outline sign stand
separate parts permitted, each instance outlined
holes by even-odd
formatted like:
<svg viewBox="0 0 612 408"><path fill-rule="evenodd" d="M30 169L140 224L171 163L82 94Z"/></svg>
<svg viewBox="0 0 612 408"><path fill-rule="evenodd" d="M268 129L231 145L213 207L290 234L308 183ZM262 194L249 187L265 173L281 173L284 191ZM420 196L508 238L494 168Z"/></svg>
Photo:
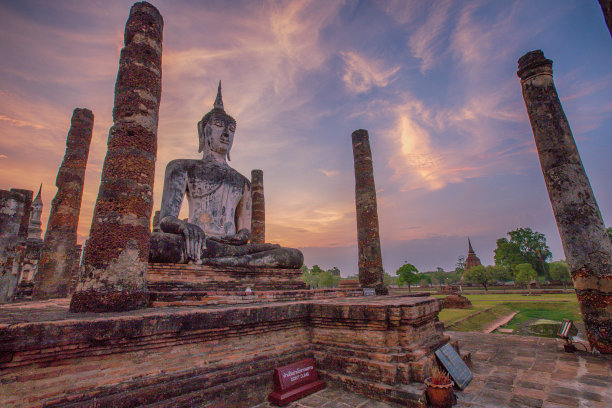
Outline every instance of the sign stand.
<svg viewBox="0 0 612 408"><path fill-rule="evenodd" d="M463 390L470 382L473 378L473 375L465 363L450 344L448 343L435 351L435 355L448 372L459 389Z"/></svg>
<svg viewBox="0 0 612 408"><path fill-rule="evenodd" d="M319 379L318 374L315 368L315 360L310 358L288 365L274 369L273 379L274 383L274 391L270 394L268 398L271 403L280 406L286 405L303 397L325 388L326 384Z"/></svg>

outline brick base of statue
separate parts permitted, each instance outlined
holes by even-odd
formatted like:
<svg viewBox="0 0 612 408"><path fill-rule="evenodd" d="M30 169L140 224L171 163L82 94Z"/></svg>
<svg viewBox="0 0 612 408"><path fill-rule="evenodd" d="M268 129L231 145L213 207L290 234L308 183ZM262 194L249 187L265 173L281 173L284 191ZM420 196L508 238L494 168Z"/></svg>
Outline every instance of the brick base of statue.
<svg viewBox="0 0 612 408"><path fill-rule="evenodd" d="M323 380L381 400L395 401L414 407L425 386L419 382L426 374L433 359L432 350L446 341L437 318L439 302L434 298L386 296L335 299L232 306L198 307L164 307L117 313L93 314L68 313L68 299L0 305L0 380L2 384L0 407L34 407L101 406L128 407L150 405L165 407L253 406L264 402L273 388L273 369L309 358L315 358L317 369Z"/></svg>
<svg viewBox="0 0 612 408"><path fill-rule="evenodd" d="M304 300L362 296L363 292L358 288L331 288L310 290L301 278L302 272L298 269L279 269L244 267L228 267L180 264L162 264L150 263L148 269L147 283L153 306L212 305Z"/></svg>

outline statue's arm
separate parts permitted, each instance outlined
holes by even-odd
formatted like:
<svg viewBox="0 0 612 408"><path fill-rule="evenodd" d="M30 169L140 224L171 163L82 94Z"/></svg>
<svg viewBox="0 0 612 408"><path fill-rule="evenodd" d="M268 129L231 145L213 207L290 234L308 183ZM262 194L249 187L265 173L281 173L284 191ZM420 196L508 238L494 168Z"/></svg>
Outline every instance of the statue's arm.
<svg viewBox="0 0 612 408"><path fill-rule="evenodd" d="M160 214L160 227L163 232L179 234L181 233L180 229L182 222L178 217L187 185L187 172L185 166L181 166L181 161L174 160L169 163L166 168L164 180L164 184Z"/></svg>
<svg viewBox="0 0 612 408"><path fill-rule="evenodd" d="M248 243L250 237L251 209L251 195L250 184L245 179L245 183L241 197L236 208L234 221L236 228L236 232L234 235L230 235L219 237L208 237L213 240L232 245L243 245Z"/></svg>
<svg viewBox="0 0 612 408"><path fill-rule="evenodd" d="M191 260L198 262L200 261L201 250L206 247L205 240L205 234L199 226L180 220L178 217L182 203L187 187L187 180L188 176L186 167L186 163L180 160L176 160L169 163L166 169L160 216L160 227L163 232L183 235L185 239L187 257Z"/></svg>
<svg viewBox="0 0 612 408"><path fill-rule="evenodd" d="M252 206L251 188L250 183L246 182L243 189L243 194L241 199L238 204L235 215L236 228L238 237L246 243L247 243L250 237L251 228Z"/></svg>

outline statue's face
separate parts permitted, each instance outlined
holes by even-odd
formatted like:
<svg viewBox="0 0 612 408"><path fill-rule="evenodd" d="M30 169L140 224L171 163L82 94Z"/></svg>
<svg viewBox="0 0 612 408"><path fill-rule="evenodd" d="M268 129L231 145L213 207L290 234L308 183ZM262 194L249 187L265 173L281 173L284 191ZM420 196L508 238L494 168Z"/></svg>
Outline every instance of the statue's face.
<svg viewBox="0 0 612 408"><path fill-rule="evenodd" d="M229 152L232 147L235 129L235 123L223 115L213 115L207 122L205 129L206 136L210 144L210 149L215 152L225 155Z"/></svg>

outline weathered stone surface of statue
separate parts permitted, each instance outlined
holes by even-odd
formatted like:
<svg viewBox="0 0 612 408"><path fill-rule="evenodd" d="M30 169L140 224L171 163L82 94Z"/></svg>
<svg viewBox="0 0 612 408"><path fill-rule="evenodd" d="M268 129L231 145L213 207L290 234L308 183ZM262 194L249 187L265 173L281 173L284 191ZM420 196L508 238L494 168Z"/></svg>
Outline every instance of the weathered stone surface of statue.
<svg viewBox="0 0 612 408"><path fill-rule="evenodd" d="M554 84L552 72L552 61L544 57L542 51L538 50L527 53L519 59L517 73L521 80L522 90L534 136L546 185L561 238L565 254L579 302L588 338L592 348L608 354L612 353L612 245L607 235L601 214L582 163L567 119L564 113Z"/></svg>
<svg viewBox="0 0 612 408"><path fill-rule="evenodd" d="M33 192L29 190L17 189L11 189L10 191L0 190L0 303L10 302L13 298L16 292L20 273L20 264L26 248L25 244L27 236Z"/></svg>
<svg viewBox="0 0 612 408"><path fill-rule="evenodd" d="M254 169L251 173L252 201L252 211L251 234L251 243L265 243L265 201L264 197L263 174L263 170Z"/></svg>
<svg viewBox="0 0 612 408"><path fill-rule="evenodd" d="M373 171L372 158L367 130L361 129L352 132L352 142L354 158L355 176L356 209L357 219L359 281L363 288L374 288L377 294L384 294L388 293L383 281L383 270L378 221L376 194Z"/></svg>
<svg viewBox="0 0 612 408"><path fill-rule="evenodd" d="M120 311L146 307L149 302L146 280L151 229L150 225L153 202L153 187L157 146L157 131L161 90L162 46L163 19L157 9L146 1L133 4L124 32L124 46L121 53L115 89L115 100L113 112L114 123L109 132L108 149L103 167L101 181L88 241L83 258L82 273L71 301L70 310L74 312L101 312Z"/></svg>
<svg viewBox="0 0 612 408"><path fill-rule="evenodd" d="M219 266L247 266L281 268L299 268L303 262L303 255L298 249L284 248L274 244L250 243L252 207L251 184L248 179L229 166L227 162L234 137L237 122L224 111L220 83L213 110L206 114L198 124L199 152L203 152L202 160L180 159L171 161L166 168L160 216L160 232L153 232L151 240L150 261L154 263L189 263ZM185 194L189 204L189 221L180 220L178 216Z"/></svg>
<svg viewBox="0 0 612 408"><path fill-rule="evenodd" d="M76 108L73 112L70 129L67 138L65 155L56 179L57 192L52 204L37 272L34 278L33 299L40 299L68 297L73 271L72 253L77 242L77 231L83 192L86 167L93 130L94 116L90 110L86 109Z"/></svg>

